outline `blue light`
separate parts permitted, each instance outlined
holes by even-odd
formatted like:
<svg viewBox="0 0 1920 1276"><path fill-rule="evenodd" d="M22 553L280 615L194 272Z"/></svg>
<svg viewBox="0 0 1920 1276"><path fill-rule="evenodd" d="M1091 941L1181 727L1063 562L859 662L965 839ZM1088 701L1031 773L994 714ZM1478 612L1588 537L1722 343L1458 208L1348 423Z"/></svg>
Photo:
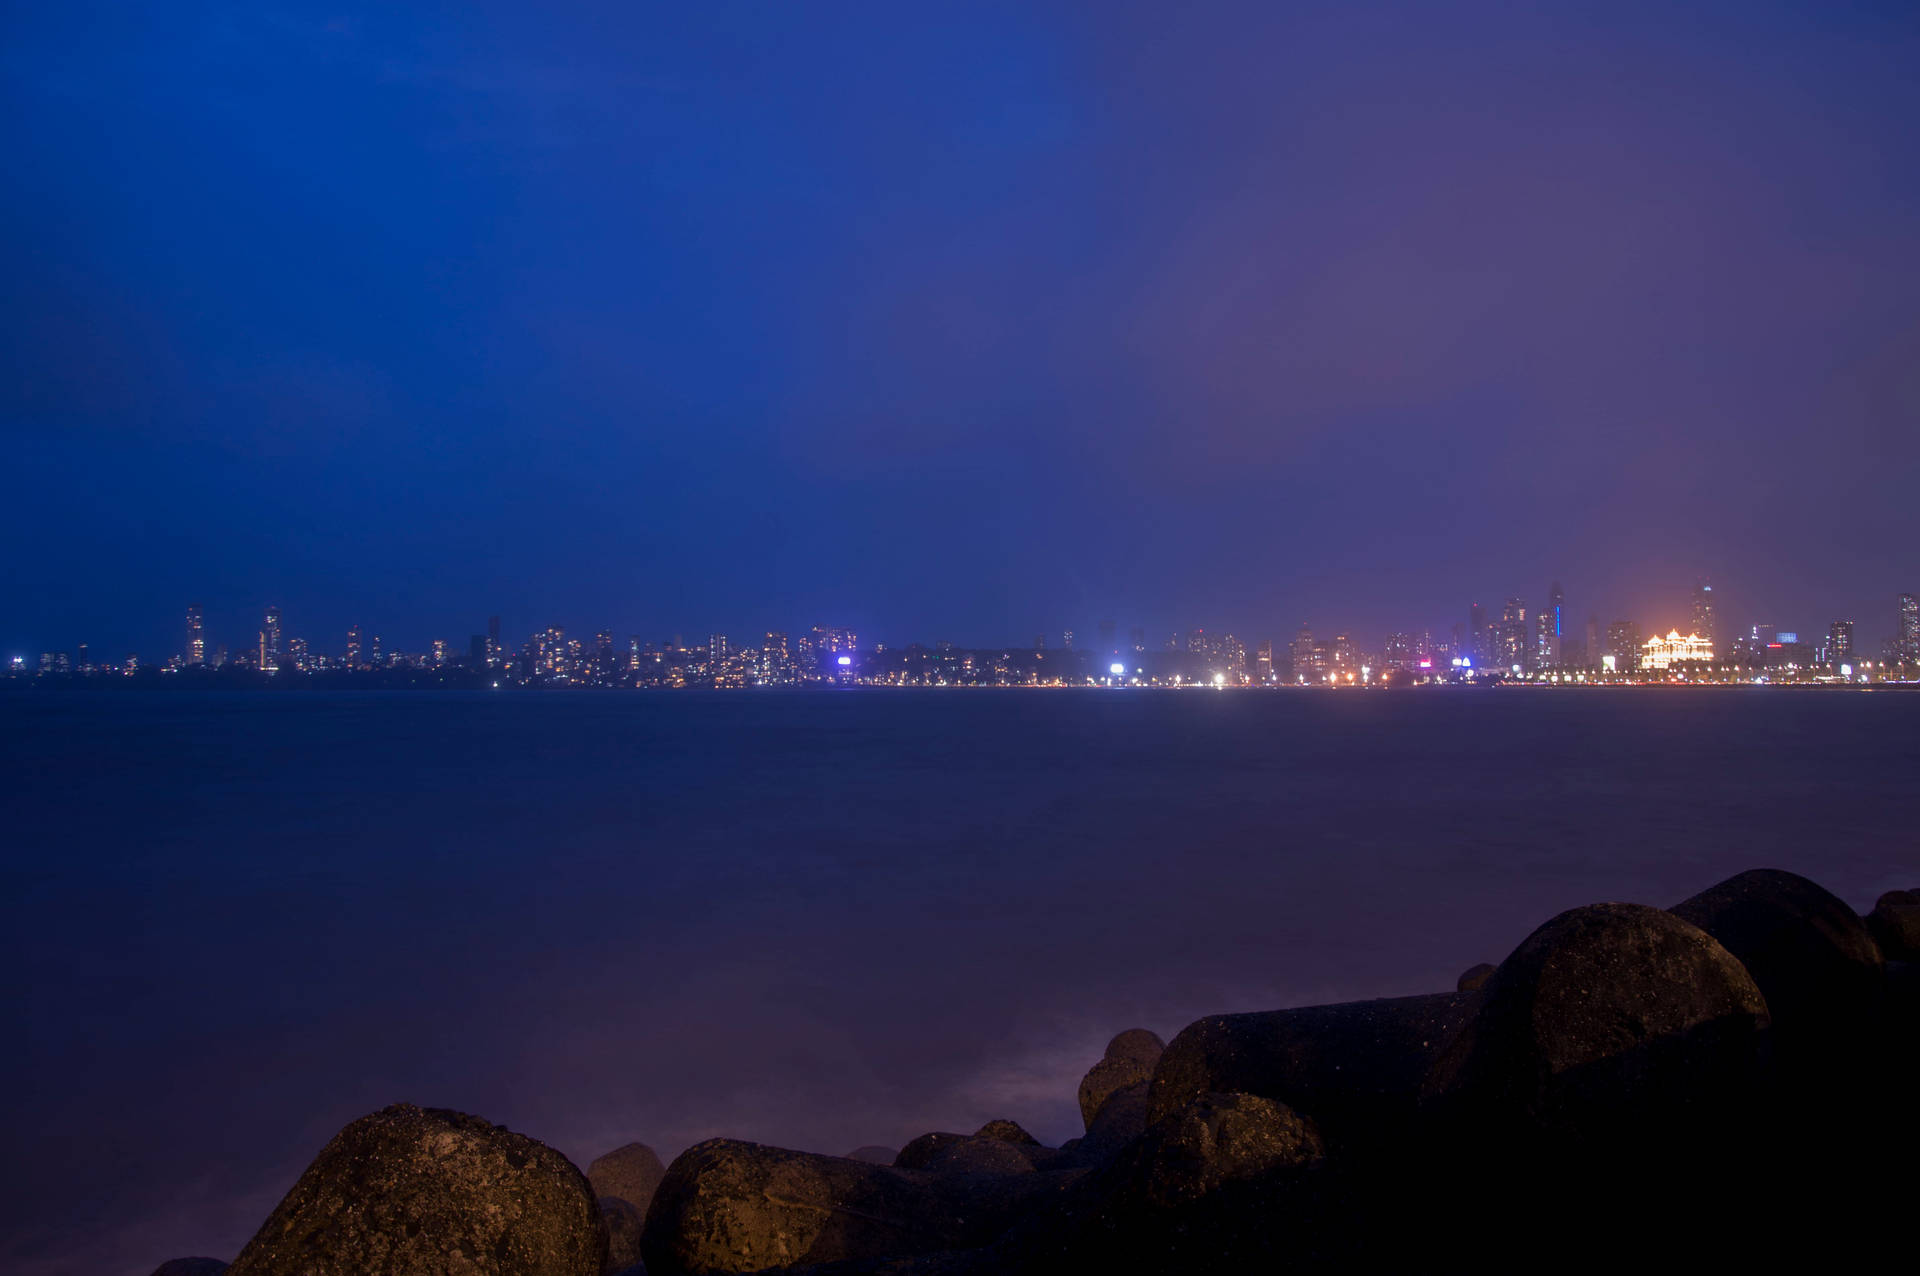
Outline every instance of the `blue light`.
<svg viewBox="0 0 1920 1276"><path fill-rule="evenodd" d="M844 667L852 665L852 657L847 655L842 655L837 658L837 664Z"/></svg>

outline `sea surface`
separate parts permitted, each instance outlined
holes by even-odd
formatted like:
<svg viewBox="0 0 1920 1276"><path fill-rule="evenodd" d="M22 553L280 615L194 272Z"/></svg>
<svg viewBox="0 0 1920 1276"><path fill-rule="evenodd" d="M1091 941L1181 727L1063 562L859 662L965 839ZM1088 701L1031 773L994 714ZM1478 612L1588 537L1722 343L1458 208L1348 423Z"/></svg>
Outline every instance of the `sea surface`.
<svg viewBox="0 0 1920 1276"><path fill-rule="evenodd" d="M1609 898L1667 905L1749 866L1799 870L1865 909L1883 889L1920 884L1920 695L1869 691L1505 689L1419 692L826 691L803 693L15 694L0 698L0 1033L7 1125L0 1165L0 1271L144 1276L169 1256L233 1256L320 1147L345 1122L396 1100L465 1109L545 1140L580 1163L635 1138L666 1155L720 1134L833 1153L1010 1116L1051 1143L1080 1133L1074 1087L1115 1030L1146 1025L1168 1037L1199 1014L1447 990L1464 967L1500 957L1556 911Z"/></svg>

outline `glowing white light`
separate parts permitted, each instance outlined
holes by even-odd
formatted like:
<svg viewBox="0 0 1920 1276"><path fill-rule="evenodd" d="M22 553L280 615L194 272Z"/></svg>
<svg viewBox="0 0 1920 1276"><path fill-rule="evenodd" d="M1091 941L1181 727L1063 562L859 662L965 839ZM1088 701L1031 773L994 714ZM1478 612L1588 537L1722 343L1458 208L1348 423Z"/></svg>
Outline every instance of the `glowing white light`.
<svg viewBox="0 0 1920 1276"><path fill-rule="evenodd" d="M837 660L838 665L845 667L852 665L852 658L847 655L840 655Z"/></svg>
<svg viewBox="0 0 1920 1276"><path fill-rule="evenodd" d="M1224 673L1215 673L1213 680L1214 687L1222 687L1225 685L1226 679Z"/></svg>
<svg viewBox="0 0 1920 1276"><path fill-rule="evenodd" d="M1110 665L1110 674L1117 676L1122 676L1125 672L1125 668L1123 664L1117 662Z"/></svg>

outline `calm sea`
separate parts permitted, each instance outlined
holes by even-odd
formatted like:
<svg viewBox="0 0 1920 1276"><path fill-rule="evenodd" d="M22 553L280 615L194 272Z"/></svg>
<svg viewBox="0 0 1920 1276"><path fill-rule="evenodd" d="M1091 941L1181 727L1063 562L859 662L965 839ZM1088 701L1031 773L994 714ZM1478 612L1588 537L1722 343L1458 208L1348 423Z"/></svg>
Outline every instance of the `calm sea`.
<svg viewBox="0 0 1920 1276"><path fill-rule="evenodd" d="M1010 1116L1050 1141L1079 1133L1074 1086L1114 1030L1142 1024L1168 1035L1202 1013L1449 989L1460 969L1499 957L1556 910L1605 898L1670 904L1736 870L1769 864L1810 874L1859 908L1890 887L1920 885L1920 694L1757 690L1364 694L1038 691L308 695L31 694L0 698L0 941L8 964L0 1070L11 1110L0 1172L0 1270L141 1276L172 1255L232 1257L318 1148L347 1120L398 1099L469 1110L543 1139L580 1162L633 1138L671 1154L716 1133L835 1153Z"/></svg>

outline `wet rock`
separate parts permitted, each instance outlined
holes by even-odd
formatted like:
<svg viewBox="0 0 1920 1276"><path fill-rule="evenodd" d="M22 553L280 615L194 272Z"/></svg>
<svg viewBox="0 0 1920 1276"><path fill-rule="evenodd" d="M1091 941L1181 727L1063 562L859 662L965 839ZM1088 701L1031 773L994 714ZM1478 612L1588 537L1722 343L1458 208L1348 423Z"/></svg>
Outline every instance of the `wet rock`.
<svg viewBox="0 0 1920 1276"><path fill-rule="evenodd" d="M1438 1054L1478 1005L1478 993L1452 993L1210 1017L1195 1021L1177 1035L1159 1062L1149 1094L1148 1122L1157 1124L1207 1093L1244 1093L1274 1100L1310 1117L1332 1146L1371 1147L1398 1135L1417 1110L1422 1082Z"/></svg>
<svg viewBox="0 0 1920 1276"><path fill-rule="evenodd" d="M1145 1029L1128 1029L1111 1039L1101 1060L1090 1069L1081 1082L1078 1095L1084 1126L1090 1129L1102 1104L1115 1092L1151 1080L1155 1068L1166 1047L1157 1034Z"/></svg>
<svg viewBox="0 0 1920 1276"><path fill-rule="evenodd" d="M593 1160L587 1168L587 1176L597 1196L613 1197L629 1202L644 1217L654 1193L665 1174L665 1166L654 1150L644 1143L632 1142Z"/></svg>
<svg viewBox="0 0 1920 1276"><path fill-rule="evenodd" d="M581 1171L546 1145L467 1114L402 1104L381 1110L347 1125L321 1152L228 1270L231 1276L357 1276L389 1272L454 1272L475 1276L601 1276L608 1242L592 1190Z"/></svg>
<svg viewBox="0 0 1920 1276"><path fill-rule="evenodd" d="M188 1257L170 1260L160 1265L152 1276L218 1276L229 1268L227 1263L208 1257Z"/></svg>
<svg viewBox="0 0 1920 1276"><path fill-rule="evenodd" d="M1766 999L1778 1045L1798 1055L1840 1044L1834 1037L1855 1038L1877 1015L1884 982L1882 957L1866 925L1845 903L1810 880L1789 872L1761 869L1738 874L1675 906L1671 911L1711 935L1746 967Z"/></svg>
<svg viewBox="0 0 1920 1276"><path fill-rule="evenodd" d="M979 1248L991 1242L1023 1215L1040 1210L1079 1179L1082 1172L1002 1175L940 1174L716 1138L690 1149L671 1164L647 1219L641 1248L653 1276L698 1276L857 1260L898 1259ZM1011 1151L1012 1145L980 1140Z"/></svg>
<svg viewBox="0 0 1920 1276"><path fill-rule="evenodd" d="M1456 985L1457 991L1464 992L1479 991L1497 969L1492 963L1480 963L1468 969L1459 976Z"/></svg>
<svg viewBox="0 0 1920 1276"><path fill-rule="evenodd" d="M1033 1172L1035 1165L1028 1148L1038 1148L1037 1144L1021 1145L1006 1140L941 1132L918 1136L902 1149L894 1164L902 1168L940 1173L995 1174L1020 1174Z"/></svg>
<svg viewBox="0 0 1920 1276"><path fill-rule="evenodd" d="M608 1236L608 1254L606 1269L609 1273L624 1272L641 1263L640 1241L645 1215L630 1202L617 1197L603 1196L597 1201Z"/></svg>
<svg viewBox="0 0 1920 1276"><path fill-rule="evenodd" d="M1885 959L1911 962L1920 959L1920 890L1896 890L1882 894L1866 922Z"/></svg>
<svg viewBox="0 0 1920 1276"><path fill-rule="evenodd" d="M847 1153L847 1158L874 1164L889 1165L894 1164L901 1150L878 1145L864 1145Z"/></svg>
<svg viewBox="0 0 1920 1276"><path fill-rule="evenodd" d="M1325 1155L1325 1146L1313 1124L1284 1105L1256 1095L1210 1093L1199 1096L1152 1126L1125 1157L1120 1193L1122 1201L1160 1208L1186 1205L1229 1184L1262 1178L1273 1173L1307 1167Z"/></svg>
<svg viewBox="0 0 1920 1276"><path fill-rule="evenodd" d="M1478 1009L1437 1058L1424 1087L1428 1096L1458 1117L1470 1113L1475 1134L1532 1132L1557 1136L1626 1137L1670 1118L1675 1134L1692 1119L1733 1110L1750 1093L1765 1059L1768 1004L1745 967L1710 935L1672 913L1640 905L1607 903L1568 910L1537 929L1503 962L1481 993Z"/></svg>

